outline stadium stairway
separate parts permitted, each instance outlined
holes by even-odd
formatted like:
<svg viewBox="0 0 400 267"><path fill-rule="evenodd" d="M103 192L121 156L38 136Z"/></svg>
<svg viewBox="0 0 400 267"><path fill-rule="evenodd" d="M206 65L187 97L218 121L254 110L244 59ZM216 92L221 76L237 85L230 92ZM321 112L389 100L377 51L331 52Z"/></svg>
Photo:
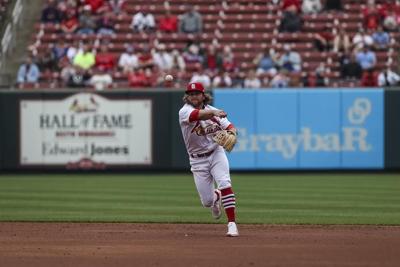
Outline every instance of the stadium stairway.
<svg viewBox="0 0 400 267"><path fill-rule="evenodd" d="M3 77L2 81L7 81L7 84L0 84L1 87L5 87L9 88L14 86L16 79L16 74L18 70L19 66L29 54L26 48L28 47L34 27L35 23L40 16L42 8L46 0L37 0L33 1L27 0L23 0L24 6L24 12L21 21L16 32L16 45L12 47L11 53L4 58L3 66L0 70L0 76ZM5 22L11 21L12 17L12 13L14 5L17 0L8 0L9 4L8 11L5 18Z"/></svg>

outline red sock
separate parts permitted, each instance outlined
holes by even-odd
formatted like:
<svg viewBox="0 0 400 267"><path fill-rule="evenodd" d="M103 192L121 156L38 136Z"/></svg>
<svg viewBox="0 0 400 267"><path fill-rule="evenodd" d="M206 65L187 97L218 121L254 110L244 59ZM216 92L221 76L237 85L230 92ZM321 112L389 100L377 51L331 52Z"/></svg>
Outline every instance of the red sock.
<svg viewBox="0 0 400 267"><path fill-rule="evenodd" d="M222 204L225 210L228 220L228 222L235 222L235 196L233 192L231 187L229 187L221 190L221 194Z"/></svg>

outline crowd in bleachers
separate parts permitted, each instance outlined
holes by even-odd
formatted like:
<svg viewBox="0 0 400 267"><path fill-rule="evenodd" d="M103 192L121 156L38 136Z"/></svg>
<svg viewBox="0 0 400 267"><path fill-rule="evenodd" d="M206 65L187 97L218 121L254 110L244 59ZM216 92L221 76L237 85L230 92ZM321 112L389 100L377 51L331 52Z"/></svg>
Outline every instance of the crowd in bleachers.
<svg viewBox="0 0 400 267"><path fill-rule="evenodd" d="M48 0L41 14L41 22L36 28L35 41L29 48L29 57L21 66L18 72L17 83L22 88L39 86L58 87L92 87L98 90L117 87L168 87L183 88L188 81L200 81L207 87L271 88L294 87L317 87L346 85L367 87L397 85L400 79L397 73L398 59L397 42L400 19L400 0L376 2L372 0L365 1L363 5L355 4L350 0L294 0L214 1L215 8L196 8L197 1L184 1L176 0L164 1L156 10L154 2L138 0ZM361 9L362 15L343 15L346 11L344 1ZM258 23L257 16L263 16L264 8L268 21L264 23ZM175 78L172 82L164 81L165 74L172 74ZM352 19L357 22L342 23L341 18ZM240 34L249 39L239 44ZM231 30L233 42L228 39ZM240 54L241 45L246 52ZM247 13L254 9L258 14ZM250 22L245 21L248 14ZM255 31L249 33L249 28Z"/></svg>

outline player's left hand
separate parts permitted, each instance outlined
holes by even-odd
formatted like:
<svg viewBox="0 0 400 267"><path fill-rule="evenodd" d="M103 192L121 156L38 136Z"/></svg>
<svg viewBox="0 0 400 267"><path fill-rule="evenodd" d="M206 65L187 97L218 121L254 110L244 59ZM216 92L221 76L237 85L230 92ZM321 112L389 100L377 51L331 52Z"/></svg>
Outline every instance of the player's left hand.
<svg viewBox="0 0 400 267"><path fill-rule="evenodd" d="M226 151L231 152L233 149L237 141L236 132L224 130L221 130L220 132L219 130L213 138L214 141L223 147Z"/></svg>

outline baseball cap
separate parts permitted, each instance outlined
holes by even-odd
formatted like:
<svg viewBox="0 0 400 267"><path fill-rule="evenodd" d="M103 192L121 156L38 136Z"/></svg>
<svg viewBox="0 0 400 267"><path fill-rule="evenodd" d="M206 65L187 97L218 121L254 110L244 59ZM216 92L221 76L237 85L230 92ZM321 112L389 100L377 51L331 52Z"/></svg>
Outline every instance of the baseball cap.
<svg viewBox="0 0 400 267"><path fill-rule="evenodd" d="M202 84L203 83L195 82L191 82L193 83L189 83L186 90L186 93L197 91L203 93L205 92L205 90Z"/></svg>

